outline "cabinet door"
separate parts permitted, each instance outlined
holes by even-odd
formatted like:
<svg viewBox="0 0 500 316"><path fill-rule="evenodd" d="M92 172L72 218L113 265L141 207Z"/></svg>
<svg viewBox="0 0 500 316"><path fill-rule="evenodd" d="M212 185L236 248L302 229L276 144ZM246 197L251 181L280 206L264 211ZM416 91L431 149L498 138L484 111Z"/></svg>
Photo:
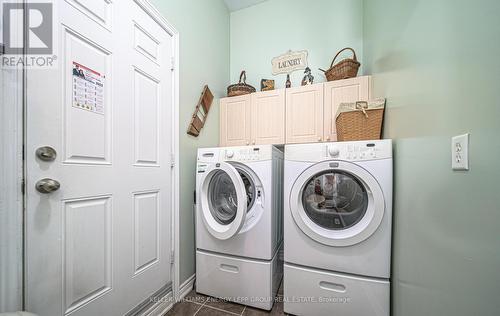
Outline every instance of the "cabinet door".
<svg viewBox="0 0 500 316"><path fill-rule="evenodd" d="M250 122L251 118L250 106L251 100L251 95L245 95L241 96L231 97L220 99L220 146L235 146L248 145L250 142L250 136L251 126Z"/></svg>
<svg viewBox="0 0 500 316"><path fill-rule="evenodd" d="M324 136L326 141L337 141L337 135L335 121L337 109L340 104L346 102L367 101L370 97L371 76L360 77L324 83L324 90Z"/></svg>
<svg viewBox="0 0 500 316"><path fill-rule="evenodd" d="M298 143L317 142L323 140L323 84L316 84L305 86L286 89L286 143Z"/></svg>
<svg viewBox="0 0 500 316"><path fill-rule="evenodd" d="M285 94L283 89L278 90L261 92L252 94L251 111L252 118L251 121L251 144L285 144Z"/></svg>

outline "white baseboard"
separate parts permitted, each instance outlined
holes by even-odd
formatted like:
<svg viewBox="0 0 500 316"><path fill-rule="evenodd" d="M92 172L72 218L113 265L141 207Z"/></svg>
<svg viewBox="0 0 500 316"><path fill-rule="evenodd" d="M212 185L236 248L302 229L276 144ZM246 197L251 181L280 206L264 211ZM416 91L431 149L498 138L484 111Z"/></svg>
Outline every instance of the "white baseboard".
<svg viewBox="0 0 500 316"><path fill-rule="evenodd" d="M194 273L193 275L189 277L186 281L182 283L179 289L179 299L182 300L194 287L195 279L196 275Z"/></svg>
<svg viewBox="0 0 500 316"><path fill-rule="evenodd" d="M172 291L170 291L170 292L160 299L144 313L141 315L146 316L162 316L172 308L175 302L174 298L173 297Z"/></svg>
<svg viewBox="0 0 500 316"><path fill-rule="evenodd" d="M163 315L170 310L173 306L175 302L172 292L170 292L161 298L152 306L146 312L141 315L145 316L159 316ZM195 273L185 281L181 285L179 291L179 300L181 300L193 289L195 280Z"/></svg>

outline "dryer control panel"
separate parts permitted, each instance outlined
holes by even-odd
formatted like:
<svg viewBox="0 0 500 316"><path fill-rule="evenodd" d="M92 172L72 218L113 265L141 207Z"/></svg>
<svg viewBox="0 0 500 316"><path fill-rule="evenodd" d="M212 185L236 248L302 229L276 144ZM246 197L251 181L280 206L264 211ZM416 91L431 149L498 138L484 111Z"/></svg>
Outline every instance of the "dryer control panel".
<svg viewBox="0 0 500 316"><path fill-rule="evenodd" d="M345 160L358 160L375 159L381 156L380 149L376 147L374 143L370 143L362 145L354 144L350 144L346 146L339 147L338 145L328 145L327 150L327 155L332 158L337 158Z"/></svg>
<svg viewBox="0 0 500 316"><path fill-rule="evenodd" d="M375 140L373 141L337 142L317 144L309 144L287 145L285 151L285 160L308 161L314 161L312 162L322 161L328 159L336 159L350 161L361 161L383 159L392 158L392 140Z"/></svg>

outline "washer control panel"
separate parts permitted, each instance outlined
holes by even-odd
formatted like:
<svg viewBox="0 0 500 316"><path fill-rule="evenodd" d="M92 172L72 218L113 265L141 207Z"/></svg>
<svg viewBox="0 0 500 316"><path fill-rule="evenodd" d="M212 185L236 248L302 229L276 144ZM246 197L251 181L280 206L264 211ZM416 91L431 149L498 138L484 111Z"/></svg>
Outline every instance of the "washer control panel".
<svg viewBox="0 0 500 316"><path fill-rule="evenodd" d="M248 146L236 147L214 148L202 148L198 150L198 162L220 162L224 161L247 162L268 160L272 160L273 151L273 147L270 145L263 145L259 146Z"/></svg>
<svg viewBox="0 0 500 316"><path fill-rule="evenodd" d="M224 154L224 160L231 161L257 161L261 159L261 151L259 147L248 147L244 148L240 148L230 149L230 148L223 150Z"/></svg>

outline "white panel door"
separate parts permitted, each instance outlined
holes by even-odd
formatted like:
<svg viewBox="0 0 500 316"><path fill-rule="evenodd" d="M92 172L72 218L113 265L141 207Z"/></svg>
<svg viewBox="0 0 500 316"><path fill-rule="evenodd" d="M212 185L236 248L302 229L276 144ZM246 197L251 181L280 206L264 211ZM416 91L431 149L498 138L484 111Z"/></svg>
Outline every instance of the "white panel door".
<svg viewBox="0 0 500 316"><path fill-rule="evenodd" d="M250 105L251 101L251 95L246 95L224 98L220 99L220 146L235 146L248 145L250 144L251 130L251 109Z"/></svg>
<svg viewBox="0 0 500 316"><path fill-rule="evenodd" d="M305 143L323 141L323 84L316 84L286 89L286 143Z"/></svg>
<svg viewBox="0 0 500 316"><path fill-rule="evenodd" d="M56 35L59 39L59 66L52 70L27 70L26 153L27 178L26 309L41 316L76 315L123 315L145 300L149 301L149 295L171 284L171 266L170 262L172 205L171 168L173 107L171 59L173 55L173 38L134 1L113 1L103 0L85 1L67 0L58 2L58 18ZM50 193L41 193L35 189L36 182L47 177L60 182L60 189ZM55 161L43 161L35 156L35 151L41 146L50 146L58 152ZM95 96L90 103L90 90ZM99 85L90 80L100 80Z"/></svg>
<svg viewBox="0 0 500 316"><path fill-rule="evenodd" d="M371 76L363 76L349 79L328 82L324 84L324 136L326 141L337 141L337 136L335 118L338 107L341 103L347 102L366 101L370 98L370 90Z"/></svg>
<svg viewBox="0 0 500 316"><path fill-rule="evenodd" d="M277 90L253 93L251 101L251 144L285 144L285 90L282 89Z"/></svg>

